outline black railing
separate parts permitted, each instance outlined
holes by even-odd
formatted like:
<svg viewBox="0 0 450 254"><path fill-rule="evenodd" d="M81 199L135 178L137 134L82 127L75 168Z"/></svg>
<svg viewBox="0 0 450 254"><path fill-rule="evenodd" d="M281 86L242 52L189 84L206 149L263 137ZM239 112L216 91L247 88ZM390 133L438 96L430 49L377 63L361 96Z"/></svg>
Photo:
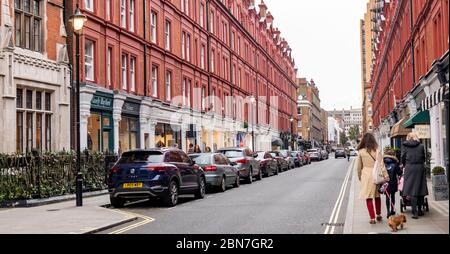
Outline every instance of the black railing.
<svg viewBox="0 0 450 254"><path fill-rule="evenodd" d="M21 155L17 154L10 155L4 154L0 154L0 202L44 198L75 193L76 161L76 153L72 152L60 152L58 153L49 153L39 154L37 153ZM86 192L106 189L109 170L118 158L116 155L105 154L85 151L81 157L81 168L84 180L83 191Z"/></svg>

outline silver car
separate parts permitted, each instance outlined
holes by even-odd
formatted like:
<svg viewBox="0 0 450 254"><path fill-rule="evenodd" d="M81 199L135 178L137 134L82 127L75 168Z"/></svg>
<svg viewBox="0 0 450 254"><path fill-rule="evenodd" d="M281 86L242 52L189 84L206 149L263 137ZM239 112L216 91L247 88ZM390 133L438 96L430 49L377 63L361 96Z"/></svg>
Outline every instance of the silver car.
<svg viewBox="0 0 450 254"><path fill-rule="evenodd" d="M322 160L322 155L319 149L309 149L308 152L310 156L311 161L318 161Z"/></svg>
<svg viewBox="0 0 450 254"><path fill-rule="evenodd" d="M253 183L253 177L257 177L257 180L262 180L263 176L262 172L260 169L259 161L256 160L257 154L255 154L248 148L224 148L217 151L221 153L226 156L239 171L240 178L245 180L249 183Z"/></svg>
<svg viewBox="0 0 450 254"><path fill-rule="evenodd" d="M198 165L202 168L205 173L207 187L218 188L218 190L222 192L226 191L227 186L239 187L240 183L239 170L232 165L228 158L226 158L223 154L219 153L203 153L199 154L190 154L189 157Z"/></svg>

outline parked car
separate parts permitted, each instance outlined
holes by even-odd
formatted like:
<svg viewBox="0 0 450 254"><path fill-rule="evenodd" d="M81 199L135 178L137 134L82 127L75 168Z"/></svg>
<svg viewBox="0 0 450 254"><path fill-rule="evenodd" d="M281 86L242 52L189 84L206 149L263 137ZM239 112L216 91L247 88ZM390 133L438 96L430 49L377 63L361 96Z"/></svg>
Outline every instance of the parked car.
<svg viewBox="0 0 450 254"><path fill-rule="evenodd" d="M292 158L293 156L295 167L300 167L304 165L304 160L303 155L301 151L295 151L291 152L291 154Z"/></svg>
<svg viewBox="0 0 450 254"><path fill-rule="evenodd" d="M309 153L306 151L302 151L303 153L304 160L306 165L309 164L311 164L311 159Z"/></svg>
<svg viewBox="0 0 450 254"><path fill-rule="evenodd" d="M202 168L205 173L207 187L218 188L218 190L222 192L226 191L227 186L231 185L236 188L240 186L239 170L233 166L231 162L223 154L219 153L204 153L200 154L190 154L189 157L198 165Z"/></svg>
<svg viewBox="0 0 450 254"><path fill-rule="evenodd" d="M335 158L339 158L341 157L346 158L347 156L344 148L336 148L335 153Z"/></svg>
<svg viewBox="0 0 450 254"><path fill-rule="evenodd" d="M127 200L137 200L151 198L161 198L167 206L175 206L178 201L178 196L182 194L194 194L197 199L205 198L206 180L204 171L190 159L184 151L173 148L158 148L160 149L138 150L134 150L123 153L118 161L109 172L108 183L111 205L115 207L123 207Z"/></svg>
<svg viewBox="0 0 450 254"><path fill-rule="evenodd" d="M253 177L257 177L257 180L262 180L262 172L260 169L259 162L254 158L258 156L252 152L250 148L223 148L217 151L221 153L227 157L231 162L235 163L235 167L239 170L239 174L240 178L245 180L249 183L253 183Z"/></svg>
<svg viewBox="0 0 450 254"><path fill-rule="evenodd" d="M311 161L321 161L322 159L322 155L319 149L308 149L308 152L310 156Z"/></svg>
<svg viewBox="0 0 450 254"><path fill-rule="evenodd" d="M324 150L321 150L322 159L325 160L329 159L329 154L327 150L323 149Z"/></svg>
<svg viewBox="0 0 450 254"><path fill-rule="evenodd" d="M288 162L284 156L280 151L274 151L270 152L271 156L275 158L278 163L279 171L287 171L289 169L289 165Z"/></svg>
<svg viewBox="0 0 450 254"><path fill-rule="evenodd" d="M263 173L263 175L267 177L273 175L278 175L279 171L278 163L277 161L270 153L266 152L257 152L258 157L254 158L258 161L259 161L261 170Z"/></svg>
<svg viewBox="0 0 450 254"><path fill-rule="evenodd" d="M354 148L349 148L350 152L350 156L357 156L358 154L356 149Z"/></svg>
<svg viewBox="0 0 450 254"><path fill-rule="evenodd" d="M295 168L295 164L293 156L291 155L291 151L285 150L280 150L281 154L283 154L283 155L285 159L288 163L288 169L293 169Z"/></svg>

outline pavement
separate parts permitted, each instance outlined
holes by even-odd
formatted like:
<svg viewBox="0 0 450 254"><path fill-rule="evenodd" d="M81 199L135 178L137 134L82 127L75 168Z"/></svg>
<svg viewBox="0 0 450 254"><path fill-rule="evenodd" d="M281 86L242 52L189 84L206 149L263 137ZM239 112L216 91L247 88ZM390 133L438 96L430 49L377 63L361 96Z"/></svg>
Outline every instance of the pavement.
<svg viewBox="0 0 450 254"><path fill-rule="evenodd" d="M370 219L366 207L365 200L359 198L360 184L357 178L356 168L354 163L352 163L352 178L344 229L344 234L449 234L449 201L435 201L432 194L431 181L428 181L428 187L430 194L427 198L429 203L430 211L425 213L425 215L416 220L412 219L411 207L407 207L405 213L407 218L407 222L404 229L396 232L392 232L387 223L386 214L385 195L382 195L382 209L383 221L373 225L368 223ZM400 213L400 197L397 191L396 202L397 213Z"/></svg>
<svg viewBox="0 0 450 254"><path fill-rule="evenodd" d="M324 234L331 216L335 224L343 224L347 200L344 195L340 195L344 180L347 175L349 162L345 159L335 159L330 157L330 159L284 172L251 184L242 184L240 188L229 189L223 193L208 193L204 199L197 200L190 196L180 197L180 204L173 208L164 208L156 201L137 203L127 206L119 211L129 212L140 215L141 218L137 221L116 227L99 233L154 234ZM343 227L339 226L334 228L334 233L342 233Z"/></svg>
<svg viewBox="0 0 450 254"><path fill-rule="evenodd" d="M136 220L138 218L134 215L116 211L102 207L109 204L109 195L102 195L94 197L84 198L82 207L75 207L75 200L68 201L35 207L0 209L0 234L79 234L92 233Z"/></svg>

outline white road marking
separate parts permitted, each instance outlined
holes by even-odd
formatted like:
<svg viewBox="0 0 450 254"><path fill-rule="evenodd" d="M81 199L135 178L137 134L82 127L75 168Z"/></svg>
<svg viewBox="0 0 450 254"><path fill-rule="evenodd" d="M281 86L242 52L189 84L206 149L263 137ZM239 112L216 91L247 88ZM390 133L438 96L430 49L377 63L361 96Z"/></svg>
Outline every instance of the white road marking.
<svg viewBox="0 0 450 254"><path fill-rule="evenodd" d="M346 189L354 164L354 159L348 169L348 170L340 191L339 195L334 207L327 226L325 230L324 234L333 234L334 232L335 226L332 225L332 223L336 223L339 216L339 212L341 208L343 200L345 196Z"/></svg>

